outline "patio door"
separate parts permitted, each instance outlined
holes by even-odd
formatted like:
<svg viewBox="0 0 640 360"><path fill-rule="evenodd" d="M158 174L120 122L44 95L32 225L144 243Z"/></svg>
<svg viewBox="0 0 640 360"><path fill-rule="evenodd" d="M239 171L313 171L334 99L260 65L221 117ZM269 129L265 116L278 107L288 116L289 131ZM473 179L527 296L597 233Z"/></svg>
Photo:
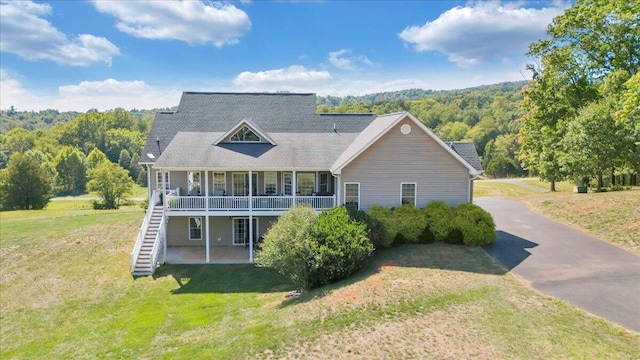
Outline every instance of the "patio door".
<svg viewBox="0 0 640 360"><path fill-rule="evenodd" d="M233 196L249 196L249 173L233 173ZM252 190L253 196L256 196L258 191L258 173L252 173Z"/></svg>
<svg viewBox="0 0 640 360"><path fill-rule="evenodd" d="M233 245L249 245L249 218L233 218ZM258 219L253 217L253 243L256 244L258 237Z"/></svg>

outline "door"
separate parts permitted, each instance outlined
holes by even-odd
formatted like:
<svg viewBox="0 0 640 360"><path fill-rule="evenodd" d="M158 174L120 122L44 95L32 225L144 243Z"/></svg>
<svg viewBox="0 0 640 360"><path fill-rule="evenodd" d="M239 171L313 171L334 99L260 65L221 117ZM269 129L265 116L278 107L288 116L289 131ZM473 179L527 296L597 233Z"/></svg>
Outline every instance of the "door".
<svg viewBox="0 0 640 360"><path fill-rule="evenodd" d="M233 173L233 196L249 196L249 173ZM258 173L252 173L252 190L253 196L257 196L258 182Z"/></svg>
<svg viewBox="0 0 640 360"><path fill-rule="evenodd" d="M233 218L233 245L249 245L249 218ZM253 243L256 244L258 237L258 219L253 217Z"/></svg>

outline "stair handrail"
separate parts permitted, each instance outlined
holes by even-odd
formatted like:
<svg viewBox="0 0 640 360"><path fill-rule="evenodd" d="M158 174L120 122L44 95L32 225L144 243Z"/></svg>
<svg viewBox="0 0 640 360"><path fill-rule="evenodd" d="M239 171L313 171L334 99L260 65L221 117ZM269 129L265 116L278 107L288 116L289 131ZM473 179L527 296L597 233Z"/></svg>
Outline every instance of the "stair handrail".
<svg viewBox="0 0 640 360"><path fill-rule="evenodd" d="M139 230L135 244L133 249L131 253L131 267L130 272L133 273L134 271L138 256L144 240L145 235L147 231L155 205L159 204L161 200L160 197L161 191L154 190L149 202L143 222Z"/></svg>
<svg viewBox="0 0 640 360"><path fill-rule="evenodd" d="M156 235L150 257L151 263L151 275L155 272L156 268L160 263L161 256L164 251L164 242L166 241L165 232L166 234L165 227L166 220L164 212Z"/></svg>

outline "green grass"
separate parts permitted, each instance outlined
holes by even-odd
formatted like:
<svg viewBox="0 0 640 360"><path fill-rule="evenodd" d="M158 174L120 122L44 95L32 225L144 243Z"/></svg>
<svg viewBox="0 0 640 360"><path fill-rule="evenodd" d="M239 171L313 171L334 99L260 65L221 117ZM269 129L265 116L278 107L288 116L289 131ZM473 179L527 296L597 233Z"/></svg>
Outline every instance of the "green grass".
<svg viewBox="0 0 640 360"><path fill-rule="evenodd" d="M574 194L572 183L565 181L556 183L557 192L553 193L548 192L542 193L515 184L495 182L481 182L474 182L474 197L487 196L502 197L524 201L529 208L556 221L573 226L589 234L640 255L640 212L637 207L640 202L640 188L636 187L631 190L600 193ZM547 189L550 184L533 179L522 179L523 183Z"/></svg>
<svg viewBox="0 0 640 360"><path fill-rule="evenodd" d="M138 207L125 207L115 211L94 211L86 201L52 202L45 211L1 212L0 261L0 359L76 358L192 358L230 359L259 358L472 358L508 359L590 358L631 359L640 357L640 337L564 303L542 295L526 287L497 265L479 248L439 244L404 246L377 252L368 266L346 281L312 291L295 300L284 301L284 296L294 287L277 273L250 265L190 265L161 267L154 277L132 278L129 273L129 254L144 212Z"/></svg>
<svg viewBox="0 0 640 360"><path fill-rule="evenodd" d="M474 197L489 196L495 197L516 198L521 198L529 195L540 194L536 190L509 183L491 182L476 181L474 184L474 191L473 193Z"/></svg>

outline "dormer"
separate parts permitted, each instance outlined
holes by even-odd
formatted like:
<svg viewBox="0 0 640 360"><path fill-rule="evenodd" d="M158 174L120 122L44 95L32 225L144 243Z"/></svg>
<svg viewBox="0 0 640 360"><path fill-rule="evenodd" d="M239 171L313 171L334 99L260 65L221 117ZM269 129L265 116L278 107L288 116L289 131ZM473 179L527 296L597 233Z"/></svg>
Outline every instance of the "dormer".
<svg viewBox="0 0 640 360"><path fill-rule="evenodd" d="M250 119L247 118L242 120L223 135L213 144L217 145L221 143L268 143L272 145L277 145L265 132L261 130L257 124Z"/></svg>

